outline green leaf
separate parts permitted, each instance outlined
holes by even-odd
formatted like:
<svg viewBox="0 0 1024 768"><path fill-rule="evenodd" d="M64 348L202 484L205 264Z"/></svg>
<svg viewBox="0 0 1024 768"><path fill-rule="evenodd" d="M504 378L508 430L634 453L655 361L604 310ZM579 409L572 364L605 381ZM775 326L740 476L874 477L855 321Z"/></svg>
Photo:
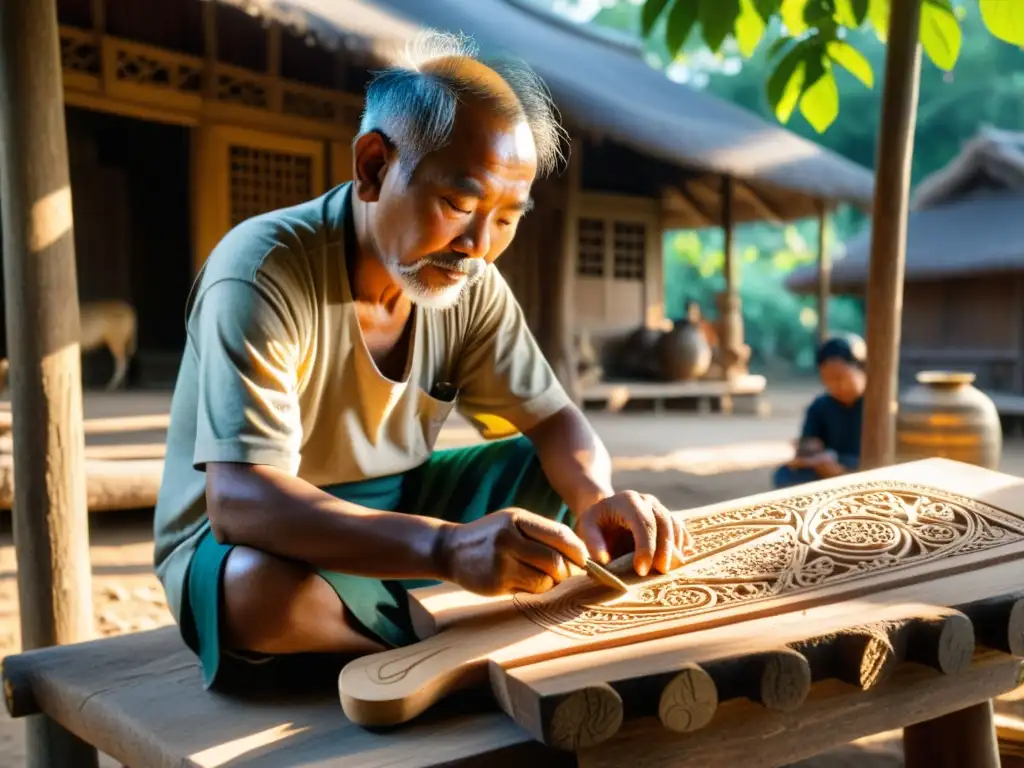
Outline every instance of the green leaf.
<svg viewBox="0 0 1024 768"><path fill-rule="evenodd" d="M830 41L825 48L831 60L848 71L868 88L873 88L874 82L874 74L869 60L858 50L850 44L844 41Z"/></svg>
<svg viewBox="0 0 1024 768"><path fill-rule="evenodd" d="M889 20L891 7L890 0L869 0L868 13L868 17L878 40L883 43L887 43Z"/></svg>
<svg viewBox="0 0 1024 768"><path fill-rule="evenodd" d="M775 113L780 122L784 124L788 123L804 89L806 69L805 62L799 61L789 80L785 84L781 97L775 107Z"/></svg>
<svg viewBox="0 0 1024 768"><path fill-rule="evenodd" d="M742 56L749 58L757 48L761 41L766 29L765 23L755 7L753 0L740 0L740 13L736 20L735 27L735 35Z"/></svg>
<svg viewBox="0 0 1024 768"><path fill-rule="evenodd" d="M850 28L854 28L860 25L856 20L853 5L853 0L835 0L835 20L839 25Z"/></svg>
<svg viewBox="0 0 1024 768"><path fill-rule="evenodd" d="M920 40L927 55L937 67L946 71L952 70L956 63L961 48L962 32L958 21L948 0L923 0L921 9Z"/></svg>
<svg viewBox="0 0 1024 768"><path fill-rule="evenodd" d="M697 19L699 7L698 0L675 0L667 19L665 40L669 55L674 59L688 38Z"/></svg>
<svg viewBox="0 0 1024 768"><path fill-rule="evenodd" d="M740 11L740 0L700 0L699 18L701 25L704 42L713 53L717 53L725 39L733 30Z"/></svg>
<svg viewBox="0 0 1024 768"><path fill-rule="evenodd" d="M648 36L652 30L658 18L664 10L667 5L669 0L646 0L643 7L641 17L641 32L644 37Z"/></svg>
<svg viewBox="0 0 1024 768"><path fill-rule="evenodd" d="M988 29L996 38L1017 46L1024 46L1024 5L1018 0L979 0L980 11L983 22Z"/></svg>
<svg viewBox="0 0 1024 768"><path fill-rule="evenodd" d="M839 91L829 62L825 61L824 66L824 72L813 84L806 88L800 101L800 109L801 113L818 133L823 133L837 118L839 111Z"/></svg>
<svg viewBox="0 0 1024 768"><path fill-rule="evenodd" d="M767 81L767 97L770 105L779 120L783 123L787 123L801 95L805 79L806 41L798 41L779 62Z"/></svg>
<svg viewBox="0 0 1024 768"><path fill-rule="evenodd" d="M808 0L782 0L780 8L780 15L789 35L795 37L800 35L807 31L807 26L804 21L804 9Z"/></svg>

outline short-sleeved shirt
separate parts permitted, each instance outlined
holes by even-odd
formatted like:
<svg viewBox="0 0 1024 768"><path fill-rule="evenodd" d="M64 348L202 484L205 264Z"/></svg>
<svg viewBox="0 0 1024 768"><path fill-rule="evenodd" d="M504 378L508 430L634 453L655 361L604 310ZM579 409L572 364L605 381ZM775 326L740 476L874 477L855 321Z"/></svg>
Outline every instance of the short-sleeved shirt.
<svg viewBox="0 0 1024 768"><path fill-rule="evenodd" d="M186 310L187 340L172 400L165 466L155 512L155 565L173 614L178 620L187 567L200 537L208 528L204 470L207 462L237 462L272 466L321 487L402 473L428 460L439 432L454 406L488 439L508 436L557 412L570 401L542 354L507 283L494 265L462 294L456 306L443 310L413 307L410 352L404 378L394 382L379 373L361 334L346 268L346 227L351 225L350 184L344 184L311 201L249 219L230 231L213 251L193 286ZM458 390L455 403L438 395L434 387L447 382Z"/></svg>
<svg viewBox="0 0 1024 768"><path fill-rule="evenodd" d="M836 452L839 463L850 470L856 470L860 464L861 434L863 419L863 398L859 398L853 405L846 405L826 393L817 397L807 409L801 433L802 438L816 438L822 441L825 448Z"/></svg>

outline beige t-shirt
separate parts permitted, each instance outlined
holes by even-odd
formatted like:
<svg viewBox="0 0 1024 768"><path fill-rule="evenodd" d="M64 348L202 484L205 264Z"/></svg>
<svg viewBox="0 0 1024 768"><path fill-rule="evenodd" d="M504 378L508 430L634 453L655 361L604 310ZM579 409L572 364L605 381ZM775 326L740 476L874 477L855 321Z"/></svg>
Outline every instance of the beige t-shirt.
<svg viewBox="0 0 1024 768"><path fill-rule="evenodd" d="M393 382L380 374L362 339L347 278L344 229L348 183L312 201L250 219L230 231L210 255L192 290L187 307L187 341L172 401L165 467L155 513L155 565L174 617L179 618L187 566L200 536L207 528L204 465L218 461L271 465L320 486L356 481L411 470L429 458L439 431L454 406L488 439L515 434L513 423L530 425L554 413L570 402L528 329L523 313L498 269L492 265L450 310L414 309L410 354L404 381ZM449 382L459 389L456 404L430 395L437 382Z"/></svg>

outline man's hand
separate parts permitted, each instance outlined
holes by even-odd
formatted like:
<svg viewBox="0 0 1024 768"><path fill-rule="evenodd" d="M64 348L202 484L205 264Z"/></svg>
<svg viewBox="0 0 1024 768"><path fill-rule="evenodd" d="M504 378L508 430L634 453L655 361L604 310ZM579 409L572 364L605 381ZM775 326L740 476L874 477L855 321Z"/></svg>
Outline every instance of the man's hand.
<svg viewBox="0 0 1024 768"><path fill-rule="evenodd" d="M815 462L811 465L820 477L825 478L835 477L846 473L846 469L843 465L839 463L837 454L833 451L829 450L824 452L816 458Z"/></svg>
<svg viewBox="0 0 1024 768"><path fill-rule="evenodd" d="M578 519L576 530L587 546L594 560L606 565L613 557L634 550L634 568L639 575L646 576L653 567L663 574L678 566L677 551L681 554L689 545L689 537L682 519L673 515L655 496L634 491L623 491L607 497L586 510Z"/></svg>
<svg viewBox="0 0 1024 768"><path fill-rule="evenodd" d="M445 578L474 593L491 596L523 591L533 593L545 592L570 576L568 561L583 567L588 556L587 546L568 526L518 508L512 508L492 513L470 523L450 525L442 534L440 557Z"/></svg>

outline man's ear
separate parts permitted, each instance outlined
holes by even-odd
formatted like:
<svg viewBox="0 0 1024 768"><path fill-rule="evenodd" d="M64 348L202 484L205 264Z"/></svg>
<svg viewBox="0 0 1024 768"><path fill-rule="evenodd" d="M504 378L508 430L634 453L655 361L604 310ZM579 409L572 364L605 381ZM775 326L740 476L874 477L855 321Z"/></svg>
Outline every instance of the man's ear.
<svg viewBox="0 0 1024 768"><path fill-rule="evenodd" d="M377 131L370 131L357 137L353 146L354 164L354 185L356 193L362 202L376 202L379 198L387 172L393 165L396 153L393 147L384 135Z"/></svg>

